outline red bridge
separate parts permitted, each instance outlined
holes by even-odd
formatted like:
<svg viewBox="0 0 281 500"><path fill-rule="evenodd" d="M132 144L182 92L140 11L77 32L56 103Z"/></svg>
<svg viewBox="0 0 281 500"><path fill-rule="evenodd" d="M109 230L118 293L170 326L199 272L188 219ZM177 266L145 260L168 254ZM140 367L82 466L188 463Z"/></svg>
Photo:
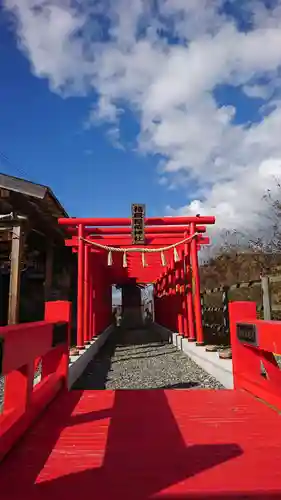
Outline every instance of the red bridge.
<svg viewBox="0 0 281 500"><path fill-rule="evenodd" d="M70 302L46 302L44 321L0 327L0 375L5 377L4 403L0 417L0 500L76 499L82 496L98 499L146 499L245 498L266 499L281 498L281 472L279 464L281 456L280 421L281 399L281 374L273 353L281 353L281 323L257 320L255 303L248 302L230 303L230 320L234 381L234 390L183 390L103 391L69 390L69 361L71 306ZM200 286L197 251L209 241L205 235L206 225L215 223L214 217L150 218L145 220L145 243L137 245L131 243L131 219L61 219L59 223L68 227L69 237L66 242L78 256L77 349L83 357L86 345L95 345L112 322L111 284L123 286L124 294L134 293L137 284L154 283L155 326L161 325L173 332L179 332L191 342L204 343L200 301ZM41 362L41 380L35 384L33 377ZM139 304L134 301L136 319ZM118 329L112 329L110 335L118 335Z"/></svg>

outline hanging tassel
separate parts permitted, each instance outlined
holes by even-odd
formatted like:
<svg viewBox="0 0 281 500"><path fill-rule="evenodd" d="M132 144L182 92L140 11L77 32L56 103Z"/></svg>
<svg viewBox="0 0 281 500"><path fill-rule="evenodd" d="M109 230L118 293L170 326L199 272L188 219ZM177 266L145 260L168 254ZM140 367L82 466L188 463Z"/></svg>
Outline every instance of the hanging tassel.
<svg viewBox="0 0 281 500"><path fill-rule="evenodd" d="M164 252L162 250L161 253L161 262L163 267L165 267L167 264Z"/></svg>
<svg viewBox="0 0 281 500"><path fill-rule="evenodd" d="M112 266L113 262L112 256L112 252L111 249L108 253L107 265L110 266Z"/></svg>
<svg viewBox="0 0 281 500"><path fill-rule="evenodd" d="M127 255L125 251L123 254L123 267L126 268L127 266Z"/></svg>
<svg viewBox="0 0 281 500"><path fill-rule="evenodd" d="M147 265L145 258L145 254L146 253L142 252L142 266L144 267L148 266Z"/></svg>
<svg viewBox="0 0 281 500"><path fill-rule="evenodd" d="M179 257L176 247L174 247L174 262L178 262L179 261Z"/></svg>

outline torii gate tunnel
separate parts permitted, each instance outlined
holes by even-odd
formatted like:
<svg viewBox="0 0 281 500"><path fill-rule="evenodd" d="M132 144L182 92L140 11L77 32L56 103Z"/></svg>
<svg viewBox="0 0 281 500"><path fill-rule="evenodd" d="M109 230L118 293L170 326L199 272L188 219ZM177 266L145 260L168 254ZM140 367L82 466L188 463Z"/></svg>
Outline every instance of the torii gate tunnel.
<svg viewBox="0 0 281 500"><path fill-rule="evenodd" d="M193 217L152 217L144 219L145 245L133 245L131 236L132 218L67 218L59 219L59 224L66 226L69 234L66 245L72 247L72 251L78 254L77 319L77 347L82 348L112 322L112 284L124 286L130 284L154 284L154 300L155 322L180 333L190 340L200 344L204 343L201 312L198 255L201 246L209 243L209 239L206 235L206 226L216 223L213 216L195 216Z"/></svg>

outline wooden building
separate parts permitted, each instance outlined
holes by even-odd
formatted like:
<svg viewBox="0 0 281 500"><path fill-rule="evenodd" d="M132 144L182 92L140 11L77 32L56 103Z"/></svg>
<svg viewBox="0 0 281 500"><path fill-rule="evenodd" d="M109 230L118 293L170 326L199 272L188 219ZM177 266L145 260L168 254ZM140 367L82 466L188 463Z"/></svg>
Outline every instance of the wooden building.
<svg viewBox="0 0 281 500"><path fill-rule="evenodd" d="M75 296L75 261L69 249L65 247L64 242L65 237L64 228L58 225L57 221L58 217L68 217L66 212L53 193L50 188L8 175L0 174L0 325L44 319L44 300L71 299Z"/></svg>

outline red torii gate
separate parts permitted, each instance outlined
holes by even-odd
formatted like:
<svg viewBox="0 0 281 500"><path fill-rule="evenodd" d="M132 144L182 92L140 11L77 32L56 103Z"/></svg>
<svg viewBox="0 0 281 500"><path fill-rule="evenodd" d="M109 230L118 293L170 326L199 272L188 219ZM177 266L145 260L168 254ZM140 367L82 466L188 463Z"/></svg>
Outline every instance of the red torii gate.
<svg viewBox="0 0 281 500"><path fill-rule="evenodd" d="M146 240L145 245L132 245L131 236L131 218L67 218L59 219L59 224L66 226L69 234L66 245L71 246L74 252L78 252L77 322L77 347L81 348L106 327L111 321L112 305L111 284L127 284L132 280L136 283L145 284L154 283L155 320L174 331L179 331L191 341L196 341L200 344L204 343L201 314L198 251L202 245L210 243L208 237L204 236L206 225L215 224L215 218L208 216L197 216L193 217L152 217L144 219ZM140 256L135 255L136 251L140 252L145 248L146 266ZM161 251L164 247L167 264L161 258ZM113 260L107 258L108 252L112 250L114 254ZM178 259L175 259L174 247L178 253ZM121 258L126 254L125 265Z"/></svg>

